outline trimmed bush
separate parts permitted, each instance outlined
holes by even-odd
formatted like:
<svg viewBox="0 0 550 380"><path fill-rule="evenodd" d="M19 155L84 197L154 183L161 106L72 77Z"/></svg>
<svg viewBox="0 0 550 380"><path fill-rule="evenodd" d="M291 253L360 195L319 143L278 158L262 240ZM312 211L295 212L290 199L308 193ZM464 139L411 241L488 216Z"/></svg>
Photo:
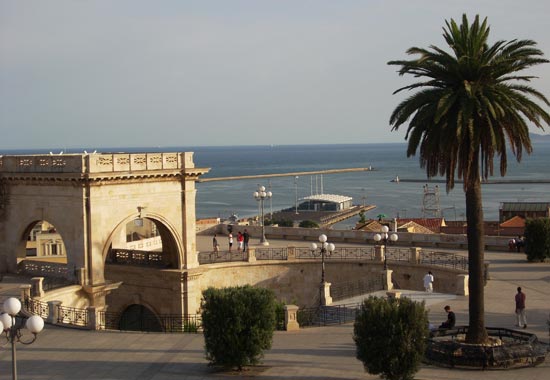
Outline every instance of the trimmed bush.
<svg viewBox="0 0 550 380"><path fill-rule="evenodd" d="M527 256L528 261L543 261L546 259L550 258L550 219L546 218L541 219L527 219L525 227L525 253Z"/></svg>
<svg viewBox="0 0 550 380"><path fill-rule="evenodd" d="M263 355L263 351L270 348L276 323L275 311L276 307L276 302L274 294L271 290L248 286L219 289L209 288L203 291L202 312L202 321L205 343L206 357L212 365L217 365L227 368L236 368L241 370L243 366L258 364Z"/></svg>
<svg viewBox="0 0 550 380"><path fill-rule="evenodd" d="M424 302L418 303L406 298L386 300L382 298L371 297L364 301L356 317L354 328L354 340L356 344L356 356L362 363L367 373L379 375L384 379L395 380L410 380L418 370L427 345L427 339L429 334L427 313L425 309Z"/></svg>
<svg viewBox="0 0 550 380"><path fill-rule="evenodd" d="M299 227L306 228L319 228L319 226L316 222L309 220L304 220L299 223Z"/></svg>

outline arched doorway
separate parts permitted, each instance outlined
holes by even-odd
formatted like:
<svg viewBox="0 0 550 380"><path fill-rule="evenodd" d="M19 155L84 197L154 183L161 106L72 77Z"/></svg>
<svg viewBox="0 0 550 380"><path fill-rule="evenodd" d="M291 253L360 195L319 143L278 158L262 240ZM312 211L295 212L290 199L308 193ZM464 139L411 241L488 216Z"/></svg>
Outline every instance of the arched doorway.
<svg viewBox="0 0 550 380"><path fill-rule="evenodd" d="M161 332L163 331L162 325L156 314L144 305L134 304L127 307L122 314L119 323L119 329L126 331L138 331Z"/></svg>

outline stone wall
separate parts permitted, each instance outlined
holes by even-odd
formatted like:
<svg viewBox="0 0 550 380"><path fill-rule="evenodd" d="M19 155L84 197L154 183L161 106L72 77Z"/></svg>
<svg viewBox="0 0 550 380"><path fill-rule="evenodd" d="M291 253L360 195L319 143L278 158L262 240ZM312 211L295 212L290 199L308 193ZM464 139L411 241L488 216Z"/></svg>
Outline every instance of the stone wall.
<svg viewBox="0 0 550 380"><path fill-rule="evenodd" d="M107 297L108 311L121 312L131 304L142 304L159 314L194 314L199 311L202 291L209 287L221 288L225 287L249 285L272 289L278 299L288 304L295 304L301 307L310 307L319 304L319 288L321 276L321 260L292 259L283 261L232 262L203 265L187 271L165 270L118 265L106 265L106 278L112 281L122 281L123 285ZM422 278L429 269L433 271L435 278L434 291L455 294L461 292L457 287L457 277L466 272L449 268L420 265L406 262L391 263L395 286L402 289L423 290ZM333 286L382 275L383 261L349 260L327 260L325 277Z"/></svg>

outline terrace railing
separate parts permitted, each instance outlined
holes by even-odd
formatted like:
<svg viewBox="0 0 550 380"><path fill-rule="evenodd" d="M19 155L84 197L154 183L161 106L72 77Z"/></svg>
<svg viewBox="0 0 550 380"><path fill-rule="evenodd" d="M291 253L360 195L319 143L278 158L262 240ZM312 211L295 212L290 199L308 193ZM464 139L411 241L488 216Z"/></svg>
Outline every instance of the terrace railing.
<svg viewBox="0 0 550 380"><path fill-rule="evenodd" d="M333 301L336 301L370 293L384 289L383 282L383 276L370 275L370 276L353 281L342 283L336 283L331 285L330 292Z"/></svg>
<svg viewBox="0 0 550 380"><path fill-rule="evenodd" d="M420 264L440 266L451 268L455 269L468 270L468 259L467 257L445 252L426 251L422 250L420 257Z"/></svg>
<svg viewBox="0 0 550 380"><path fill-rule="evenodd" d="M165 268L170 266L170 262L166 253L162 252L125 249L111 249L107 257L107 263L114 264L120 264L144 266L159 267Z"/></svg>
<svg viewBox="0 0 550 380"><path fill-rule="evenodd" d="M353 322L360 304L349 304L351 305L327 306L323 306L311 308L300 308L297 313L297 320L300 327L306 327L323 326L348 323Z"/></svg>
<svg viewBox="0 0 550 380"><path fill-rule="evenodd" d="M288 248L255 248L255 255L257 260L288 260Z"/></svg>
<svg viewBox="0 0 550 380"><path fill-rule="evenodd" d="M325 260L375 260L375 247L337 247L330 255L326 254L325 256ZM320 259L319 251L313 251L309 248L301 247L296 247L295 249L296 259Z"/></svg>
<svg viewBox="0 0 550 380"><path fill-rule="evenodd" d="M64 307L60 305L57 305L57 323L61 324L65 324L75 326L88 327L88 310L84 309L69 307Z"/></svg>
<svg viewBox="0 0 550 380"><path fill-rule="evenodd" d="M199 252L198 256L198 260L200 265L205 264L228 262L248 261L248 253L244 252L235 251L228 252L230 251L219 251L218 253L214 252Z"/></svg>

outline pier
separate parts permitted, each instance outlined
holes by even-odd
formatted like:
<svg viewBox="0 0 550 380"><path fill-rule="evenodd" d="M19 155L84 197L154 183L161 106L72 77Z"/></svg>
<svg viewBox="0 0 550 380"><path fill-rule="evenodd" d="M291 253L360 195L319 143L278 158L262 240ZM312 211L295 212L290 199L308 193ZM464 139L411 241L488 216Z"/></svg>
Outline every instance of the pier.
<svg viewBox="0 0 550 380"><path fill-rule="evenodd" d="M376 208L376 205L357 205L342 211L308 211L300 210L298 214L294 210L286 211L277 211L272 214L271 218L275 220L290 220L296 222L304 220L310 220L319 224L320 228L328 228L333 225L357 215L361 212L366 212Z"/></svg>
<svg viewBox="0 0 550 380"><path fill-rule="evenodd" d="M286 173L259 174L255 175L237 176L224 177L204 178L199 178L196 182L202 183L218 181L247 180L246 179L270 178L277 177L302 176L322 174L332 174L354 172L358 172L373 171L372 166L367 168L353 168L331 169L315 171L290 172Z"/></svg>
<svg viewBox="0 0 550 380"><path fill-rule="evenodd" d="M483 185L485 184L489 185L498 184L550 184L550 179L498 179L494 180L490 179L488 180L482 180L481 184ZM398 182L421 183L446 183L446 180L442 179L407 179L399 178ZM463 180L456 180L455 183L463 183Z"/></svg>

